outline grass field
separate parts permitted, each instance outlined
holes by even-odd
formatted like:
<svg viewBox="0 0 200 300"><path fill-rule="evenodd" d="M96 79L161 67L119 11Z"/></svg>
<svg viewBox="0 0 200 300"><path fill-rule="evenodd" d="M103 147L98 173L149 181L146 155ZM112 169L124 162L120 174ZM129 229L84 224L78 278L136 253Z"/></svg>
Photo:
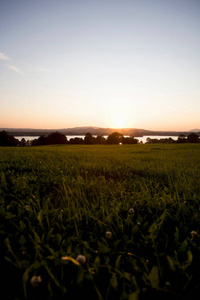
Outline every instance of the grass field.
<svg viewBox="0 0 200 300"><path fill-rule="evenodd" d="M0 262L2 274L2 293L9 299L77 299L85 297L87 299L126 299L130 300L143 299L195 299L200 291L200 144L188 144L158 145L84 146L69 146L71 145L16 148L0 148L0 230L1 252ZM86 258L86 263L77 262L76 257L83 254ZM31 285L30 281L33 276L41 276L39 281Z"/></svg>

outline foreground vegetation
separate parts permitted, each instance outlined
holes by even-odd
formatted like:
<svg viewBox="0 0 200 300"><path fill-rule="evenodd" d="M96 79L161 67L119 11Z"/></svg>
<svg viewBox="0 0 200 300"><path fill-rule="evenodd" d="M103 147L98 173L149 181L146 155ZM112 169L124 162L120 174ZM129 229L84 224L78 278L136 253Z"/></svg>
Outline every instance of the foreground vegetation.
<svg viewBox="0 0 200 300"><path fill-rule="evenodd" d="M0 230L1 252L0 262L2 274L2 291L10 299L79 299L80 297L88 299L147 299L151 297L158 299L195 299L200 291L200 182L200 144L187 144L157 145L145 144L147 145L78 146L68 145L18 148L0 147Z"/></svg>

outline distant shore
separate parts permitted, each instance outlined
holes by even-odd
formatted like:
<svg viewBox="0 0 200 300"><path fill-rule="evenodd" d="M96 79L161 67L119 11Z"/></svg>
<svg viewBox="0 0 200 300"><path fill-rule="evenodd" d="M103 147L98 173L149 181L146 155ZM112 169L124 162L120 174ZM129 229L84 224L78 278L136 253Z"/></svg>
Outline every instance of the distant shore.
<svg viewBox="0 0 200 300"><path fill-rule="evenodd" d="M10 134L17 137L18 136L37 136L46 135L51 133L57 131L64 134L68 136L83 135L84 135L89 132L93 135L108 135L116 131L128 136L141 137L149 135L154 136L178 136L181 134L187 136L194 130L188 131L155 131L143 129L131 128L110 128L90 127L74 127L76 128L56 129L42 129L10 128L0 128L0 131L4 130ZM199 137L200 135L200 130L196 130L194 131Z"/></svg>

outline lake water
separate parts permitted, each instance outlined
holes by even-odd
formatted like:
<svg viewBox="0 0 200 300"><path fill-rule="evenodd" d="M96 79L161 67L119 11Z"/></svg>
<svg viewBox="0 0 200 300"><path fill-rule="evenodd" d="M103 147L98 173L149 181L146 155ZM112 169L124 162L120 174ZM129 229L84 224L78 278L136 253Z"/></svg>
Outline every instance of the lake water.
<svg viewBox="0 0 200 300"><path fill-rule="evenodd" d="M179 139L178 138L178 136L150 136L146 135L148 136L138 137L134 137L139 140L140 143L142 141L144 143L145 143L147 138L156 139L161 139L170 138L170 137L175 140ZM21 141L22 137L23 138L27 141L27 140L31 141L32 140L37 139L40 137L38 136L15 136L15 138ZM79 138L83 138L84 140L85 135L75 135L73 136L66 136L68 141L72 138L78 137ZM109 137L105 135L104 137L106 138ZM92 135L95 137L96 137L96 135ZM125 137L127 137L126 135Z"/></svg>

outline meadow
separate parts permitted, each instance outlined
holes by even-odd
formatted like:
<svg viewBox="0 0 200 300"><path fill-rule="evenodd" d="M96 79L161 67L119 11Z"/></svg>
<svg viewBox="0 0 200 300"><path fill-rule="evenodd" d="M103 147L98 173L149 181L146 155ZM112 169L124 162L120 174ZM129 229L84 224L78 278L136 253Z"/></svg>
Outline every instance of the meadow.
<svg viewBox="0 0 200 300"><path fill-rule="evenodd" d="M15 148L0 147L0 232L1 252L0 261L2 277L1 282L1 292L9 299L77 299L85 297L87 299L119 299L123 300L150 299L195 299L200 292L200 144L162 144L147 145L62 145ZM83 255L85 259L78 259L78 255Z"/></svg>

